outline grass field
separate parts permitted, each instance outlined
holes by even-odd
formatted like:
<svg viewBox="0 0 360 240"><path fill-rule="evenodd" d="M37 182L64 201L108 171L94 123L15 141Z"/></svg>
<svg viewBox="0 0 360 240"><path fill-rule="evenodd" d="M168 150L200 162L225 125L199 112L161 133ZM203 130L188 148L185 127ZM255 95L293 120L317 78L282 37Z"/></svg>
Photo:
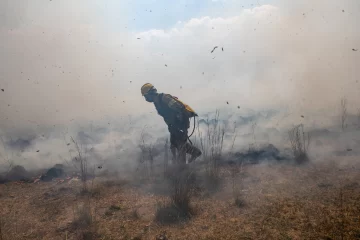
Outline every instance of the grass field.
<svg viewBox="0 0 360 240"><path fill-rule="evenodd" d="M82 186L80 181L40 183L18 183L14 182L0 185L1 240L24 239L156 239L289 239L360 239L360 162L356 159L334 159L326 162L313 163L303 166L275 163L251 165L244 165L241 170L235 177L231 174L232 168L228 166L222 166L220 170L221 184L216 188L210 190L201 183L191 198L190 204L193 210L189 218L170 224L160 224L155 217L160 208L170 201L168 188L162 186L166 180L159 176L140 182L135 176L130 178L119 176L102 176L88 181L89 193L81 193ZM195 171L200 176L199 167L191 166ZM235 191L237 200L235 204Z"/></svg>

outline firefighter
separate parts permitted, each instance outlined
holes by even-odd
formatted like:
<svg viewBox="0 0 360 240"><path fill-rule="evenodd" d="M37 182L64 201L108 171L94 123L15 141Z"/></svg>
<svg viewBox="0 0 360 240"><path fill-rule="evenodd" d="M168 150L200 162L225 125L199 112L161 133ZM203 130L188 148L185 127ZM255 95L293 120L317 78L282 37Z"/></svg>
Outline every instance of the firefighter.
<svg viewBox="0 0 360 240"><path fill-rule="evenodd" d="M141 93L144 97L146 101L154 103L156 109L159 115L163 117L164 120L168 127L170 134L171 152L173 156L173 160L177 161L179 163L186 164L186 153L190 154L191 158L189 159L189 163L193 162L197 158L202 154L199 149L188 142L188 129L190 126L190 118L197 116L197 115L192 108L185 104L175 97L169 94L162 93L158 93L156 88L150 83L145 83L141 88ZM178 154L178 157L175 156Z"/></svg>

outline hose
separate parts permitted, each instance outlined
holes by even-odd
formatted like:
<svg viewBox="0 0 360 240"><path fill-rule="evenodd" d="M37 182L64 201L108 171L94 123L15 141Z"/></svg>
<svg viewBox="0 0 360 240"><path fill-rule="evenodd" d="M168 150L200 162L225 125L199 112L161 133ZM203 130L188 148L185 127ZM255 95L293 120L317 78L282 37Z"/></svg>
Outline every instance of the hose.
<svg viewBox="0 0 360 240"><path fill-rule="evenodd" d="M196 124L195 119L195 115L193 118L194 120L194 125L192 133L187 137L190 138L194 133L196 125L195 124Z"/></svg>
<svg viewBox="0 0 360 240"><path fill-rule="evenodd" d="M195 120L195 115L193 118L194 120L194 125L192 133L188 136L188 141L189 141L191 145L193 145L192 140L191 142L190 138L194 133L196 125L195 124L196 123Z"/></svg>

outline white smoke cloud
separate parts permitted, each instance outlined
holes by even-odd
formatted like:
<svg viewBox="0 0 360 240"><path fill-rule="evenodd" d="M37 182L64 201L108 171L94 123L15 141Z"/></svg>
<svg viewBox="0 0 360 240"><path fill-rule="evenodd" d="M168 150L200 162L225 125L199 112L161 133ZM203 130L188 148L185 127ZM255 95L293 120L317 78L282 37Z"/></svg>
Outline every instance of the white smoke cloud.
<svg viewBox="0 0 360 240"><path fill-rule="evenodd" d="M29 163L36 160L47 161L50 157L45 153L49 152L56 163L59 154L65 155L67 151L62 139L63 131L74 137L82 128L89 132L93 129L105 128L107 132L95 145L104 154L114 147L107 143L129 138L136 142L143 126L155 137L157 132L165 133L165 127L161 118L157 116L153 106L142 99L139 89L146 82L151 82L162 92L171 93L190 105L201 115L220 107L233 114L246 114L248 108L258 111L274 109L282 114L261 123L263 128L279 127L279 122L288 125L301 121L311 126L330 125L338 114L341 97L347 96L350 114L355 112L359 105L360 84L358 63L360 59L360 31L357 25L359 18L359 3L355 0L348 0L341 3L334 1L309 1L305 0L294 2L277 1L272 5L257 5L250 9L244 9L234 1L225 1L223 9L209 9L209 15L180 22L169 29L151 29L141 32L123 28L119 31L104 25L104 17L98 9L107 10L102 1L39 1L27 6L20 1L2 1L0 5L0 63L0 88L5 89L0 94L0 123L1 135L12 138L45 134L46 140L37 140L31 151L19 155L19 161L25 157ZM45 149L44 156L34 153L35 148ZM125 17L119 19L118 25L127 26ZM211 14L216 11L216 18Z"/></svg>

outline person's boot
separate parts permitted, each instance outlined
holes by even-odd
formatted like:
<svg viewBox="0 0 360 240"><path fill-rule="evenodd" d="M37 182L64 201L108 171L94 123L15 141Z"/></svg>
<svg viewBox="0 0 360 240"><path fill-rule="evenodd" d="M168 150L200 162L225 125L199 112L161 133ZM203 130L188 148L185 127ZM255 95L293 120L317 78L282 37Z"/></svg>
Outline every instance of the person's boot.
<svg viewBox="0 0 360 240"><path fill-rule="evenodd" d="M195 161L198 157L199 156L194 155L193 154L189 160L188 159L188 164L189 164Z"/></svg>
<svg viewBox="0 0 360 240"><path fill-rule="evenodd" d="M201 157L202 152L197 148L193 146L192 145L191 153L191 157L188 161L188 165L189 164L196 160L200 155Z"/></svg>

